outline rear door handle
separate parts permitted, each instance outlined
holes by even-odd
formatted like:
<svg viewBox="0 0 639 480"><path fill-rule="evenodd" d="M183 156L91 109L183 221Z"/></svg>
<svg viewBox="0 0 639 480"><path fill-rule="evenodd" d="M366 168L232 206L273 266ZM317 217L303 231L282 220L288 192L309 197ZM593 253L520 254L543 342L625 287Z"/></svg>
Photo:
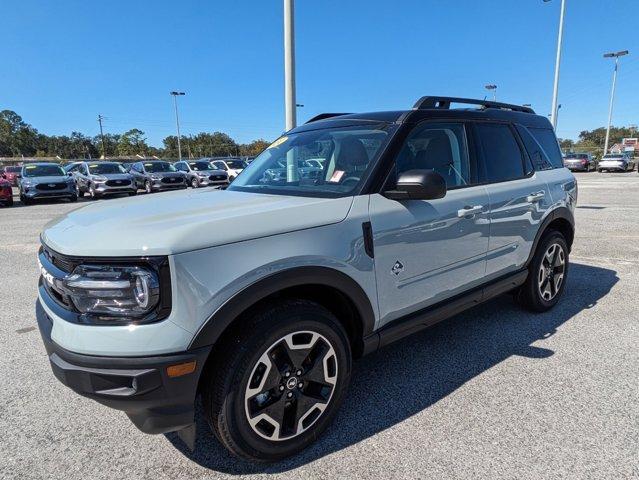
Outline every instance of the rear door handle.
<svg viewBox="0 0 639 480"><path fill-rule="evenodd" d="M533 193L527 196L526 198L527 202L531 203L535 203L541 201L545 196L545 192L541 191L539 192Z"/></svg>
<svg viewBox="0 0 639 480"><path fill-rule="evenodd" d="M475 206L467 206L463 208L458 210L457 215L459 218L463 218L467 217L472 216L483 211L483 207L482 205L479 205Z"/></svg>

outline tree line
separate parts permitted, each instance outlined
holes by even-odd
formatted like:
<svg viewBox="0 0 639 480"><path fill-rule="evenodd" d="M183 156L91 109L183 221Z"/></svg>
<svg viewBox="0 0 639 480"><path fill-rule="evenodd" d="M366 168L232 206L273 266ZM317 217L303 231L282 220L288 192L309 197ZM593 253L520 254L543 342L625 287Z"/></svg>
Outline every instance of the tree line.
<svg viewBox="0 0 639 480"><path fill-rule="evenodd" d="M580 133L577 141L570 139L559 139L560 145L563 151L568 152L576 152L591 153L600 157L603 153L603 148L605 143L606 127L600 127L593 130L585 130ZM633 138L637 136L637 131L636 127L610 127L609 149L616 143L620 143L623 138Z"/></svg>
<svg viewBox="0 0 639 480"><path fill-rule="evenodd" d="M51 136L42 133L26 122L15 111L3 110L0 114L0 157L59 157L63 159L113 157L132 157L139 155L147 157L178 158L177 136L169 136L163 139L163 148L158 148L147 144L144 131L135 128L120 134L106 133L102 136L87 136L74 130L70 135ZM269 144L266 140L258 139L246 144L240 144L223 132L202 132L194 135L180 137L183 157L190 158L225 156L254 156L262 152Z"/></svg>

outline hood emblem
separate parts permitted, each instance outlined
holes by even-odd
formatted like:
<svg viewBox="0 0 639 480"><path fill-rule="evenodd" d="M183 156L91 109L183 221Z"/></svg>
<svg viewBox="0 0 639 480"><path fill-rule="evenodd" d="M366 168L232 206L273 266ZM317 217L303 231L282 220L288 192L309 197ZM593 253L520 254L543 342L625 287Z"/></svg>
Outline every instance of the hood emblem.
<svg viewBox="0 0 639 480"><path fill-rule="evenodd" d="M397 261L396 261L391 270L392 273L396 276L398 276L404 270L404 266L399 260Z"/></svg>

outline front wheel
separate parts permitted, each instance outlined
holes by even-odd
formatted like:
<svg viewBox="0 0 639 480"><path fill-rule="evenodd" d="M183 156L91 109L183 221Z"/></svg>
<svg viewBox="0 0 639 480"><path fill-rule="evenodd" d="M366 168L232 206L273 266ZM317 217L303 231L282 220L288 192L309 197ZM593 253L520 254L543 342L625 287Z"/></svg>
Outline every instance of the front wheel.
<svg viewBox="0 0 639 480"><path fill-rule="evenodd" d="M329 424L338 410L349 382L351 363L350 346L344 329L334 316L320 305L308 301L291 300L267 307L259 312L231 339L224 343L225 347L217 356L205 379L204 409L211 428L224 446L239 457L264 462L279 460L300 451L314 441Z"/></svg>
<svg viewBox="0 0 639 480"><path fill-rule="evenodd" d="M191 182L191 187L194 188L194 189L199 187L199 183L197 178L193 177L195 178L192 178L190 184Z"/></svg>
<svg viewBox="0 0 639 480"><path fill-rule="evenodd" d="M147 194L153 193L152 192L151 182L148 180L147 180L144 183L144 189Z"/></svg>
<svg viewBox="0 0 639 480"><path fill-rule="evenodd" d="M569 262L569 251L564 237L559 231L552 231L545 233L538 245L534 256L528 268L529 272L527 280L519 290L517 298L520 304L531 311L542 312L549 310L557 304L565 288Z"/></svg>

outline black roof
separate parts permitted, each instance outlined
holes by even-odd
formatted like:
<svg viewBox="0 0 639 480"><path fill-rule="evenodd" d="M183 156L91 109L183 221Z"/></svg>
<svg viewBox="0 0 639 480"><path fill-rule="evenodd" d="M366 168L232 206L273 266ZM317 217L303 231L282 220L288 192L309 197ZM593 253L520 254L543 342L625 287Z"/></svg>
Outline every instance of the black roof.
<svg viewBox="0 0 639 480"><path fill-rule="evenodd" d="M359 113L333 113L321 114L311 119L305 124L295 128L290 132L298 132L333 127L342 127L374 123L415 123L430 118L449 119L484 120L509 121L531 127L544 128L553 128L547 117L535 114L531 108L506 103L451 97L436 97L430 96L419 99L411 110L405 110ZM450 108L451 103L476 105L480 108Z"/></svg>

